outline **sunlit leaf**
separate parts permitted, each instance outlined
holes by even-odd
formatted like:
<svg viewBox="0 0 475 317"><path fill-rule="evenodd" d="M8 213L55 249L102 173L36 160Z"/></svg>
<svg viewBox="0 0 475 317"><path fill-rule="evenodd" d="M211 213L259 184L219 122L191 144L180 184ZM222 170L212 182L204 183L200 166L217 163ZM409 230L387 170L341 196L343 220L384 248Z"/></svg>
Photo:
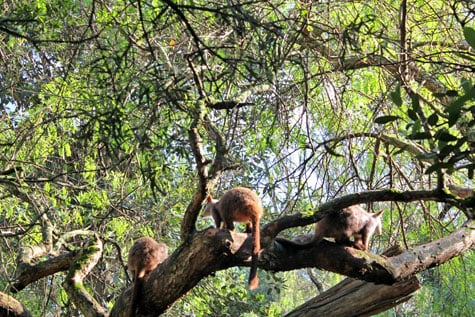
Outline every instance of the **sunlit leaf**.
<svg viewBox="0 0 475 317"><path fill-rule="evenodd" d="M400 84L398 84L395 89L394 92L392 92L389 94L391 99L394 103L395 105L399 107L402 105L401 88Z"/></svg>
<svg viewBox="0 0 475 317"><path fill-rule="evenodd" d="M463 31L464 35L464 36L466 40L472 48L473 49L475 49L475 29L468 27L464 27Z"/></svg>
<svg viewBox="0 0 475 317"><path fill-rule="evenodd" d="M390 122L392 122L401 118L399 116L389 115L388 116L384 116L378 117L375 119L375 123L380 124L386 124Z"/></svg>
<svg viewBox="0 0 475 317"><path fill-rule="evenodd" d="M439 118L438 114L434 112L433 114L429 116L427 120L429 125L434 126L438 123L439 119Z"/></svg>
<svg viewBox="0 0 475 317"><path fill-rule="evenodd" d="M457 139L457 137L456 137L451 134L446 129L442 129L437 132L434 137L435 137L435 139L446 142L450 142L458 140Z"/></svg>

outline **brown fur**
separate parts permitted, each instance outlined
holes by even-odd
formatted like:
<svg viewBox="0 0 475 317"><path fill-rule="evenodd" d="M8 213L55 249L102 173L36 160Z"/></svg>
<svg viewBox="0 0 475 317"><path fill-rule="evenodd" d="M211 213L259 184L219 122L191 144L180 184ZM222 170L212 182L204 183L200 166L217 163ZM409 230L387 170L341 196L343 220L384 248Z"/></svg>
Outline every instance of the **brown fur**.
<svg viewBox="0 0 475 317"><path fill-rule="evenodd" d="M139 301L139 296L144 282L144 278L168 257L168 248L165 243L160 243L149 237L143 237L136 240L129 252L128 261L128 268L132 273L134 284L131 299L130 312L130 316L135 316Z"/></svg>
<svg viewBox="0 0 475 317"><path fill-rule="evenodd" d="M366 211L358 205L354 205L343 209L340 211L327 215L316 223L314 236L309 243L301 243L285 239L277 236L276 241L281 243L298 249L307 248L319 242L325 237L335 238L335 243L352 246L361 250L368 250L370 237L375 233L381 234L382 228L381 218L383 209L376 213L370 213ZM354 243L349 239L354 236Z"/></svg>
<svg viewBox="0 0 475 317"><path fill-rule="evenodd" d="M318 243L325 237L330 237L335 238L336 243L348 245L352 245L350 239L353 235L354 239L353 246L362 250L367 250L369 245L369 241L371 237L375 232L381 234L382 230L381 217L383 209L376 213L369 213L359 206L355 205L344 209L336 213L329 214L316 223L313 241L314 243Z"/></svg>
<svg viewBox="0 0 475 317"><path fill-rule="evenodd" d="M249 289L254 290L258 285L257 266L258 256L260 249L260 228L259 221L263 214L263 208L260 199L255 192L250 189L242 187L235 187L224 194L220 200L216 200L209 196L207 197L208 203L203 212L202 216L212 216L216 224L216 228L234 230L234 222L241 222L246 223L246 232L251 232L253 240L253 248L250 273L249 278Z"/></svg>

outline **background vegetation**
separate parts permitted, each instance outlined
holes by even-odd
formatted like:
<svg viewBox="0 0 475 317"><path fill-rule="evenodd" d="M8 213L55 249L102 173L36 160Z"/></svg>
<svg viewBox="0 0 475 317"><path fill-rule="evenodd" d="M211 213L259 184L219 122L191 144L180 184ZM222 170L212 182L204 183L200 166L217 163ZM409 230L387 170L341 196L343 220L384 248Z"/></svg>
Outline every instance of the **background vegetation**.
<svg viewBox="0 0 475 317"><path fill-rule="evenodd" d="M32 265L71 250L81 250L94 232L104 243L103 255L85 281L89 293L109 310L129 281L125 267L127 252L135 238L146 235L166 242L172 252L181 245L182 220L198 186L198 169L188 131L195 126L201 138L202 153L208 160L219 157L220 145L226 150L219 158L226 164L212 192L217 197L232 186L243 185L257 190L266 209L262 224L296 213L312 215L322 203L352 193L384 189L410 191L464 187L464 191L454 193L463 198L470 196L473 185L475 131L474 127L475 5L470 1L189 1L123 0L105 1L3 0L0 21L0 291L8 293L18 273L22 256L34 255L38 247L46 247L46 252L36 254ZM206 278L168 310L166 316L279 316L319 293L309 276L319 281L326 290L342 278L318 269L275 273L259 270L261 285L257 292L250 293L245 286L248 269L235 267ZM391 245L399 244L408 248L446 236L475 215L460 205L419 200L408 203L369 201L365 207L372 211L385 209L383 234L372 239L371 251L378 254ZM475 262L473 248L458 258L418 275L423 286L411 300L381 315L467 316L474 310ZM80 314L62 286L68 272L62 272L34 281L14 296L36 316L75 316ZM280 234L289 237L312 233L312 225L285 230ZM210 218L195 221L198 231L213 225Z"/></svg>

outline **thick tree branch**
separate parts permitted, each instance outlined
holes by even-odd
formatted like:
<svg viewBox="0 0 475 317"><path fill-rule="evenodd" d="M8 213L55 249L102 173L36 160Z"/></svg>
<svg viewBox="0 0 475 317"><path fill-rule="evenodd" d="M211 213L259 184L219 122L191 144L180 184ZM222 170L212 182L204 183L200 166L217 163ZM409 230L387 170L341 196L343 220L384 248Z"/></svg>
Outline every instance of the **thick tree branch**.
<svg viewBox="0 0 475 317"><path fill-rule="evenodd" d="M245 234L234 234L226 230L220 230L212 228L196 233L189 241L189 243L183 244L164 262L157 267L150 275L143 288L143 305L140 307L138 316L156 316L162 313L179 298L185 294L199 282L203 278L211 274L216 271L232 266L235 255L247 237ZM130 303L131 286L124 291L116 302L111 312L110 317L127 316L128 306Z"/></svg>
<svg viewBox="0 0 475 317"><path fill-rule="evenodd" d="M86 230L76 230L65 233L57 239L53 249L53 243L52 238L43 238L49 241L47 246L42 245L38 246L29 246L22 248L17 258L18 264L17 276L14 284L11 288L12 293L20 291L33 282L45 277L59 272L68 270L72 262L75 261L80 251L78 250L69 251L59 255L60 250L66 245L66 240L70 239L79 235L93 235L93 232ZM44 261L38 262L38 259L48 254L50 258Z"/></svg>
<svg viewBox="0 0 475 317"><path fill-rule="evenodd" d="M14 298L4 293L0 292L0 316L17 317L30 317L32 316L30 312L19 302Z"/></svg>
<svg viewBox="0 0 475 317"><path fill-rule="evenodd" d="M262 238L268 243L277 236L278 233L286 229L298 226L304 226L315 222L327 215L352 205L371 202L384 201L389 201L408 202L421 200L443 202L448 203L459 208L464 212L468 219L474 219L474 212L472 208L472 204L473 196L463 200L458 199L449 193L442 190L416 191L401 191L393 189L384 190L370 191L346 195L327 202L320 205L313 215L309 216L305 216L299 213L282 217L263 226Z"/></svg>
<svg viewBox="0 0 475 317"><path fill-rule="evenodd" d="M101 258L103 250L103 245L101 240L95 235L95 239L90 242L88 246L83 249L79 257L74 261L70 267L69 272L63 284L64 288L72 302L76 305L85 316L91 316L104 317L108 315L107 311L90 295L83 283L84 278L89 274Z"/></svg>
<svg viewBox="0 0 475 317"><path fill-rule="evenodd" d="M277 241L268 248L263 251L260 256L259 267L271 271L286 271L310 267L314 267L367 281L378 283L391 284L395 282L394 273L387 260L382 257L355 249L351 247L346 247L324 240L322 242L312 247L299 250L295 250L291 245L287 246Z"/></svg>
<svg viewBox="0 0 475 317"><path fill-rule="evenodd" d="M313 317L317 316L334 317L371 316L400 304L410 299L413 293L418 290L421 286L417 278L414 276L410 278L390 285L376 284L349 278L344 280L340 283L316 297L295 308L292 312L288 313L285 317Z"/></svg>
<svg viewBox="0 0 475 317"><path fill-rule="evenodd" d="M262 269L274 271L284 271L309 267L314 267L339 273L367 281L389 284L402 281L418 272L443 263L459 255L475 245L475 232L473 222L469 222L465 227L442 239L404 251L401 255L388 259L366 252L361 251L348 247L344 247L325 240L318 244L307 249L296 250L285 246L277 242L270 245L265 245L260 257L258 266ZM248 266L250 262L249 257L251 253L251 238L246 234L212 228L198 233L188 243L181 246L162 264L151 274L144 287L143 296L144 305L141 307L140 316L155 316L162 313L179 298L185 294L203 278L216 271L221 270L234 266ZM116 316L125 316L130 299L130 288L122 293L111 313L111 317ZM407 285L403 283L397 286L403 288L414 287L413 281Z"/></svg>
<svg viewBox="0 0 475 317"><path fill-rule="evenodd" d="M70 251L72 252L65 253L34 265L27 265L25 264L21 265L15 282L12 286L10 290L11 292L15 293L20 291L33 282L45 277L62 271L66 271L77 257L79 252L77 251Z"/></svg>
<svg viewBox="0 0 475 317"><path fill-rule="evenodd" d="M183 242L190 239L195 232L195 224L203 203L207 195L211 192L222 172L235 167L235 165L230 164L227 155L228 151L224 138L219 131L211 122L206 119L204 105L200 102L198 108L198 112L194 121L189 131L189 137L190 143L197 167L198 175L198 188L193 197L185 212L181 227L181 238ZM202 140L197 127L203 124L208 134L209 139L215 141L215 146L216 154L213 160L207 159L203 153L202 146Z"/></svg>
<svg viewBox="0 0 475 317"><path fill-rule="evenodd" d="M194 195L185 212L181 227L181 237L182 241L186 241L196 231L195 226L196 221L203 202L206 198L208 173L208 169L207 165L210 163L205 157L202 150L201 139L197 128L198 120L197 120L194 125L189 131L189 137L190 143L197 167L198 175L198 188Z"/></svg>
<svg viewBox="0 0 475 317"><path fill-rule="evenodd" d="M461 254L475 245L475 223L471 221L460 229L447 236L436 241L418 246L400 253L396 256L389 258L388 262L392 267L397 282L392 285L385 285L369 283L361 280L346 279L332 288L298 307L285 317L300 316L304 317L317 316L370 316L396 306L410 298L412 293L421 287L415 275L416 273L441 264Z"/></svg>
<svg viewBox="0 0 475 317"><path fill-rule="evenodd" d="M416 273L441 264L446 262L451 259L462 254L462 253L475 246L475 221L469 221L461 228L447 236L435 241L415 247L406 251L399 255L389 259L389 263L394 269L396 279L402 280Z"/></svg>

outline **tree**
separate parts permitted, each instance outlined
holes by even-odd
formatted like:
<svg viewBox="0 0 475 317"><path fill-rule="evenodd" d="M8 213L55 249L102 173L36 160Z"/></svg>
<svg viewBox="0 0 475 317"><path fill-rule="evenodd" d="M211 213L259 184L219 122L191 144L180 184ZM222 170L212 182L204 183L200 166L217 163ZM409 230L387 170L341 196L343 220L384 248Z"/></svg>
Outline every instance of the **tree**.
<svg viewBox="0 0 475 317"><path fill-rule="evenodd" d="M313 303L343 290L345 303L353 303L352 312L359 315L381 312L408 300L420 286L416 273L437 285L444 277L431 276L432 268L455 258L472 266L475 239L473 182L474 156L474 88L472 80L475 40L473 4L465 1L433 2L342 2L330 3L263 1L218 3L200 1L70 1L6 1L0 23L1 88L0 183L2 206L0 233L1 237L2 289L11 293L0 304L1 313L24 314L25 308L39 315L125 315L130 299L124 258L135 237L152 236L168 244L172 251L169 259L152 272L145 286L140 315L173 314L176 302L210 275L220 288L212 291L206 304L198 305L204 294L187 295L197 308L189 313L213 316L213 302L231 315L248 311L271 316L271 299L258 294L277 294L286 285L279 276L270 276L256 293L247 294L244 282L233 282L248 271L220 271L249 265L250 239L245 233L217 229L198 217L207 193L218 197L224 190L241 184L257 190L267 210L261 222L262 251L259 261L260 274L313 267L355 278L299 306L286 307L289 316L312 312ZM373 238L371 253L325 241L300 251L282 242L308 232L320 218L353 204L366 204L367 209L385 208L384 235ZM359 300L358 288L379 289L370 307ZM395 244L403 246L397 255L376 256ZM460 264L452 276L471 273ZM459 288L473 286L473 274ZM238 296L248 306L236 304ZM233 301L226 301L224 294L231 294ZM11 295L19 301L14 307Z"/></svg>

